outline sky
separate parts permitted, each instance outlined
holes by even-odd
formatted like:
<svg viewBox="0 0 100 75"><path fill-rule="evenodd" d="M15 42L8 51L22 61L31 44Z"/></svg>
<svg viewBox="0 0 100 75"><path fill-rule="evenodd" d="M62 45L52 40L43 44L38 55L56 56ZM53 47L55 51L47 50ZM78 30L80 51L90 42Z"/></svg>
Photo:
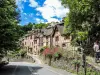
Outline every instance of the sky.
<svg viewBox="0 0 100 75"><path fill-rule="evenodd" d="M19 11L20 9L20 14L21 18L20 16L21 22L20 20L20 25L25 25L29 23L29 22L34 23L47 23L50 22L48 23L53 22L58 22L62 20L62 18L66 16L66 15L69 11L69 9L68 8L64 8L61 4L61 1L59 0L16 0L16 6L17 4Z"/></svg>

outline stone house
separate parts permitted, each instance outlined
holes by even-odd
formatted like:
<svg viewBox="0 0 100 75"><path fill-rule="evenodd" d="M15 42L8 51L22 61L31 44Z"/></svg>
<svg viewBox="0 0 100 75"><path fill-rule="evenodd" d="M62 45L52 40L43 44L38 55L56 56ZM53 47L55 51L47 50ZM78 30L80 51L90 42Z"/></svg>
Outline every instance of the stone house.
<svg viewBox="0 0 100 75"><path fill-rule="evenodd" d="M39 55L40 51L41 48L45 46L52 47L52 46L57 47L62 47L60 48L66 49L70 47L71 37L66 35L64 35L64 23L58 23L58 24L51 26L46 27L48 28L40 29L32 29L34 30L27 32L29 33L25 35L23 39L25 40L22 40L23 45L24 47L22 48L28 51L26 52L34 55Z"/></svg>
<svg viewBox="0 0 100 75"><path fill-rule="evenodd" d="M43 46L46 46L51 47L52 43L51 39L52 41L52 38L53 28L50 27L42 30L43 32Z"/></svg>
<svg viewBox="0 0 100 75"><path fill-rule="evenodd" d="M57 24L54 28L54 31L52 35L53 39L53 46L58 47L65 49L66 49L70 48L71 44L70 45L71 41L71 36L65 35L64 32L64 24L63 23L59 23L61 24Z"/></svg>
<svg viewBox="0 0 100 75"><path fill-rule="evenodd" d="M28 46L27 44L28 48L27 49L30 54L38 55L39 53L39 38L38 33L39 35L39 30L33 30L28 33L29 34L27 38L27 42Z"/></svg>

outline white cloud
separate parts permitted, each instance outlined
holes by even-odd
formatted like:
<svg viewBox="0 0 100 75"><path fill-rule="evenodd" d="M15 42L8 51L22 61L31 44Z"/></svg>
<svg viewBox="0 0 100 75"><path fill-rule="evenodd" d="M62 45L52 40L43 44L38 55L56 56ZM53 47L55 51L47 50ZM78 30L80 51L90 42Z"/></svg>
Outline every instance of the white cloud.
<svg viewBox="0 0 100 75"><path fill-rule="evenodd" d="M59 22L59 20L55 18L48 18L48 22L50 23L51 22Z"/></svg>
<svg viewBox="0 0 100 75"><path fill-rule="evenodd" d="M23 2L27 2L27 0L16 0L16 4L18 7L18 8L21 12L22 14L23 12L24 7Z"/></svg>
<svg viewBox="0 0 100 75"><path fill-rule="evenodd" d="M40 12L41 12L42 15L44 19L45 19L49 22L54 21L58 21L60 20L56 19L59 18L62 18L66 16L66 13L70 12L69 11L69 9L65 8L61 5L61 1L59 0L46 0L43 5L42 7L37 7L36 10ZM52 18L56 16L56 17L58 18L55 18Z"/></svg>
<svg viewBox="0 0 100 75"><path fill-rule="evenodd" d="M36 16L40 16L42 14L38 13L37 12Z"/></svg>
<svg viewBox="0 0 100 75"><path fill-rule="evenodd" d="M39 23L44 23L44 20L42 19L36 18L36 22Z"/></svg>
<svg viewBox="0 0 100 75"><path fill-rule="evenodd" d="M16 0L16 4L22 3L23 2L27 2L27 0Z"/></svg>
<svg viewBox="0 0 100 75"><path fill-rule="evenodd" d="M27 0L22 0L23 2L27 2Z"/></svg>
<svg viewBox="0 0 100 75"><path fill-rule="evenodd" d="M25 24L27 25L29 22L26 21Z"/></svg>
<svg viewBox="0 0 100 75"><path fill-rule="evenodd" d="M31 7L37 7L38 5L38 3L34 0L29 0L30 4L28 5Z"/></svg>
<svg viewBox="0 0 100 75"><path fill-rule="evenodd" d="M34 15L35 14L31 13L30 12L29 17L33 17Z"/></svg>
<svg viewBox="0 0 100 75"><path fill-rule="evenodd" d="M44 6L45 7L40 7L36 9L39 11L40 11L43 17L43 18L47 19L52 17L55 16L55 12L52 10L52 7ZM48 11L48 9L49 9L49 10Z"/></svg>
<svg viewBox="0 0 100 75"><path fill-rule="evenodd" d="M25 21L26 20L29 18L25 17Z"/></svg>
<svg viewBox="0 0 100 75"><path fill-rule="evenodd" d="M26 16L28 14L24 13L22 13Z"/></svg>

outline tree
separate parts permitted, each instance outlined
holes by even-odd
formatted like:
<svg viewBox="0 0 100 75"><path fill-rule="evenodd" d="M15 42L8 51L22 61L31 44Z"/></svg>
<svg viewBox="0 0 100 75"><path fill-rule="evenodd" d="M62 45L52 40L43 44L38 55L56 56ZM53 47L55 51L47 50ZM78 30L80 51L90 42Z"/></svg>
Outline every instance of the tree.
<svg viewBox="0 0 100 75"><path fill-rule="evenodd" d="M19 38L25 35L26 33L27 35L27 32L32 30L33 26L35 30L36 29L40 29L45 28L49 25L48 24L42 23L37 24L33 23L28 23L28 24L23 26L19 25L16 26L17 37Z"/></svg>
<svg viewBox="0 0 100 75"><path fill-rule="evenodd" d="M18 48L18 44L17 43L18 39L17 35L18 37L16 30L17 32L17 28L16 27L19 20L19 18L18 20L19 14L16 9L17 9L17 7L15 3L15 0L0 0L0 52L1 54L5 54L8 52L6 51L12 50L16 50L14 49Z"/></svg>
<svg viewBox="0 0 100 75"><path fill-rule="evenodd" d="M19 25L16 25L16 31L15 31L17 34L18 39L23 36L23 35L27 32L23 30L23 26Z"/></svg>
<svg viewBox="0 0 100 75"><path fill-rule="evenodd" d="M100 19L99 21L100 13L99 15L100 11L100 1L98 0L61 0L63 5L68 8L69 8L70 12L69 13L65 19L65 30L66 30L65 32L69 34L70 33L73 37L74 35L73 40L76 41L81 41L85 42L87 39L92 37L92 41L94 36L95 39L97 39L97 32L99 36L100 34L99 35L100 29L99 31L100 27Z"/></svg>
<svg viewBox="0 0 100 75"><path fill-rule="evenodd" d="M22 28L20 28L24 31L25 35L28 31L32 30L32 28L34 24L35 23L29 23L26 25L22 26Z"/></svg>
<svg viewBox="0 0 100 75"><path fill-rule="evenodd" d="M38 23L40 24L35 24L34 28L35 26L35 29L40 29L45 28L49 25L44 23Z"/></svg>
<svg viewBox="0 0 100 75"><path fill-rule="evenodd" d="M99 15L100 11L100 0L61 0L63 5L67 8L69 8L69 12L66 16L64 25L65 25L65 29L64 30L67 35L69 35L69 33L72 37L72 43L75 47L75 45L80 45L81 43L81 47L83 47L85 51L86 54L94 56L94 52L92 50L91 52L94 41L99 40L100 40L100 13ZM90 48L91 48L91 49L87 49L87 47Z"/></svg>
<svg viewBox="0 0 100 75"><path fill-rule="evenodd" d="M48 24L42 23L37 24L33 23L28 23L28 24L23 26L19 25L14 26L16 27L17 37L19 38L25 35L26 33L27 35L27 32L32 30L33 26L35 30L36 29L40 29L45 28L49 25Z"/></svg>

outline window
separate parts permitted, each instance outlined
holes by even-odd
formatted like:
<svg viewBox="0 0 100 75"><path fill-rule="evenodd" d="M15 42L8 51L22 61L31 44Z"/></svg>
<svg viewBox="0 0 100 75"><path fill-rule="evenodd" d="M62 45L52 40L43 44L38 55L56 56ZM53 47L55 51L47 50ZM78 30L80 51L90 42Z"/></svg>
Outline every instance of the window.
<svg viewBox="0 0 100 75"><path fill-rule="evenodd" d="M69 39L70 39L70 36L66 36L65 35L64 40Z"/></svg>
<svg viewBox="0 0 100 75"><path fill-rule="evenodd" d="M34 40L34 44L37 44L37 40Z"/></svg>
<svg viewBox="0 0 100 75"><path fill-rule="evenodd" d="M55 39L55 41L59 41L59 36L56 36Z"/></svg>
<svg viewBox="0 0 100 75"><path fill-rule="evenodd" d="M46 40L48 41L48 36L46 36Z"/></svg>
<svg viewBox="0 0 100 75"><path fill-rule="evenodd" d="M36 49L37 51L37 47L36 45Z"/></svg>
<svg viewBox="0 0 100 75"><path fill-rule="evenodd" d="M33 43L32 41L32 45L33 47Z"/></svg>
<svg viewBox="0 0 100 75"><path fill-rule="evenodd" d="M30 52L32 53L32 48L30 48Z"/></svg>
<svg viewBox="0 0 100 75"><path fill-rule="evenodd" d="M62 47L66 47L66 44L64 43L63 42Z"/></svg>
<svg viewBox="0 0 100 75"><path fill-rule="evenodd" d="M41 38L41 43L43 43L43 38Z"/></svg>
<svg viewBox="0 0 100 75"><path fill-rule="evenodd" d="M26 41L25 44L26 46Z"/></svg>
<svg viewBox="0 0 100 75"><path fill-rule="evenodd" d="M48 42L46 42L46 47L48 44Z"/></svg>
<svg viewBox="0 0 100 75"><path fill-rule="evenodd" d="M41 46L43 46L43 43L41 43Z"/></svg>
<svg viewBox="0 0 100 75"><path fill-rule="evenodd" d="M30 39L32 39L32 35L31 34Z"/></svg>

